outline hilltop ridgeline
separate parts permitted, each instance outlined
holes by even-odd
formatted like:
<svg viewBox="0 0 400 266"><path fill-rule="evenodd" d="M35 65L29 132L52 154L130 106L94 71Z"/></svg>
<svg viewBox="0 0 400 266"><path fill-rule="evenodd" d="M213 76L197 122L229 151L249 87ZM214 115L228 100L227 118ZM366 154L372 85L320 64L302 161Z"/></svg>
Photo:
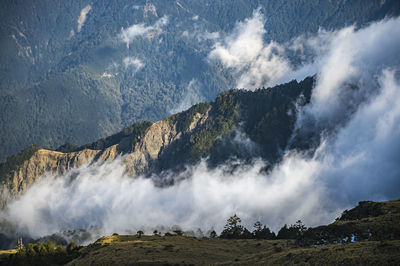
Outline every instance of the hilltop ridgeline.
<svg viewBox="0 0 400 266"><path fill-rule="evenodd" d="M256 157L261 157L272 164L280 159L281 152L289 146L296 148L297 143L289 143L294 127L296 119L296 108L309 102L312 89L315 79L311 77L300 82L294 81L270 88L253 91L237 90L231 90L221 93L214 102L196 104L186 111L173 115L163 120L153 123L144 121L138 122L118 133L92 143L81 146L66 144L55 150L44 149L34 146L28 148L15 155L9 157L5 162L0 165L0 176L1 188L0 207L4 207L8 201L16 196L33 184L45 173L54 174L63 174L70 169L86 165L94 165L112 161L121 156L126 169L127 174L132 175L157 173L172 169L177 170L184 169L185 165L198 163L201 158L206 158L210 167L215 166L232 158L246 160Z"/></svg>

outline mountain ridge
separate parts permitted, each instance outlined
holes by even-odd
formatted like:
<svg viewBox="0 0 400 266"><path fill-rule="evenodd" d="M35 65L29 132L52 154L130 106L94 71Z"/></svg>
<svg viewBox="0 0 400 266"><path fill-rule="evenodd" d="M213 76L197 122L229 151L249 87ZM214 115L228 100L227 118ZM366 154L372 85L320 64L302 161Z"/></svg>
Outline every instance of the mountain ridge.
<svg viewBox="0 0 400 266"><path fill-rule="evenodd" d="M121 156L127 172L131 176L144 174L159 173L166 170L181 169L190 164L198 163L201 158L207 158L210 166L222 163L233 157L241 159L249 159L259 156L273 163L279 160L280 151L285 149L291 136L296 118L295 113L299 98L303 98L303 105L309 101L315 78L309 77L300 82L294 81L270 88L253 91L234 90L223 92L211 103L201 103L193 106L186 111L176 114L154 123L146 122L138 122L122 131L111 136L83 146L77 146L70 144L64 145L55 150L34 148L27 156L19 161L11 156L7 161L0 165L1 195L1 206L4 208L9 200L16 197L39 179L43 174L63 174L68 170L86 165L99 164L112 161ZM245 136L261 147L257 151L244 147L240 141L234 141L238 130L242 130ZM11 167L11 159L17 162Z"/></svg>

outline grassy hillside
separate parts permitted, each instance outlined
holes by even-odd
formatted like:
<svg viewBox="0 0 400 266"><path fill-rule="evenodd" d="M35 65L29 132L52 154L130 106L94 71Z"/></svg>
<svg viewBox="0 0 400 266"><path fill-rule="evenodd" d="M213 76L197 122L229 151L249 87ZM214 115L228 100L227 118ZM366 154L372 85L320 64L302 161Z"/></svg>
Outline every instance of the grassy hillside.
<svg viewBox="0 0 400 266"><path fill-rule="evenodd" d="M292 240L233 240L211 239L199 239L175 236L169 237L143 237L139 239L132 236L112 236L101 239L92 245L80 250L81 255L68 264L75 265L102 264L107 265L116 263L120 265L132 263L140 265L152 264L189 265L187 264L200 265L293 265L299 264L306 265L340 265L344 263L350 265L384 265L400 263L400 240L385 242L373 242L353 243L345 245L331 245L320 247L303 248L296 246Z"/></svg>
<svg viewBox="0 0 400 266"><path fill-rule="evenodd" d="M169 236L165 237L153 236L143 236L139 238L135 236L122 235L104 237L92 244L79 249L66 265L126 265L130 264L139 265L344 265L398 265L400 261L400 240L387 241L383 242L375 241L350 243L346 244L332 244L324 246L306 247L295 246L295 240L256 240L252 239L240 240L226 240L217 238L213 239L207 238L201 239L179 236ZM15 254L5 265L21 265ZM34 262L26 258L25 262Z"/></svg>
<svg viewBox="0 0 400 266"><path fill-rule="evenodd" d="M379 241L400 239L400 200L394 200L396 201L380 202L373 202L369 201L365 202L360 202L358 206L349 211L345 211L342 216L333 223L329 225L315 228L311 228L305 232L297 241L299 245L318 245L330 243L348 243L358 241Z"/></svg>

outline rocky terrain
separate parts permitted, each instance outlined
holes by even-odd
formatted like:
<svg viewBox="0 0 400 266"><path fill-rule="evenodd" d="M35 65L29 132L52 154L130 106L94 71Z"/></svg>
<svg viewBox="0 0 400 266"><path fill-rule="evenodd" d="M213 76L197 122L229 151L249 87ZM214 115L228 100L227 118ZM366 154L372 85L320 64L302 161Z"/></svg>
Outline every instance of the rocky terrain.
<svg viewBox="0 0 400 266"><path fill-rule="evenodd" d="M4 207L8 201L24 191L37 181L41 176L46 174L53 175L60 175L73 168L77 168L85 165L100 164L111 161L124 154L123 160L128 174L132 176L145 173L151 168L151 163L160 156L163 150L167 148L170 144L176 141L184 134L188 134L194 129L200 127L207 119L207 113L203 114L195 113L188 129L184 132L177 132L177 124L167 119L151 124L143 135L137 137L136 142L129 153L124 152L125 148L133 140L129 137L124 137L117 143L101 150L86 148L73 152L62 152L54 150L40 149L33 153L31 157L25 161L3 179L1 191L1 207Z"/></svg>

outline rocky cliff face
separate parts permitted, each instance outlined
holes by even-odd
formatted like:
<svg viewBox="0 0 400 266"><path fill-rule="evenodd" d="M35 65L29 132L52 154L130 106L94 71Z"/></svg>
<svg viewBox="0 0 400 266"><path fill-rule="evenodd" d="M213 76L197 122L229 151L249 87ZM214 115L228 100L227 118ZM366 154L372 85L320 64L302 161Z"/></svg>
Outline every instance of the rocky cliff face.
<svg viewBox="0 0 400 266"><path fill-rule="evenodd" d="M0 189L0 208L4 208L8 202L19 195L37 181L42 176L46 174L53 174L58 175L63 174L71 168L77 168L86 165L101 164L108 161L111 161L124 154L122 146L126 146L130 139L127 137L119 141L119 143L102 150L85 149L73 152L64 152L42 149L37 150L30 158L5 177L1 177L2 182ZM205 114L195 113L192 118L189 128L184 132L177 131L177 123L167 119L155 123L151 125L143 136L138 139L132 151L125 156L123 161L126 168L127 173L133 176L139 174L145 173L151 169L154 162L168 145L179 139L182 135L194 130L205 122L208 117L208 111Z"/></svg>

